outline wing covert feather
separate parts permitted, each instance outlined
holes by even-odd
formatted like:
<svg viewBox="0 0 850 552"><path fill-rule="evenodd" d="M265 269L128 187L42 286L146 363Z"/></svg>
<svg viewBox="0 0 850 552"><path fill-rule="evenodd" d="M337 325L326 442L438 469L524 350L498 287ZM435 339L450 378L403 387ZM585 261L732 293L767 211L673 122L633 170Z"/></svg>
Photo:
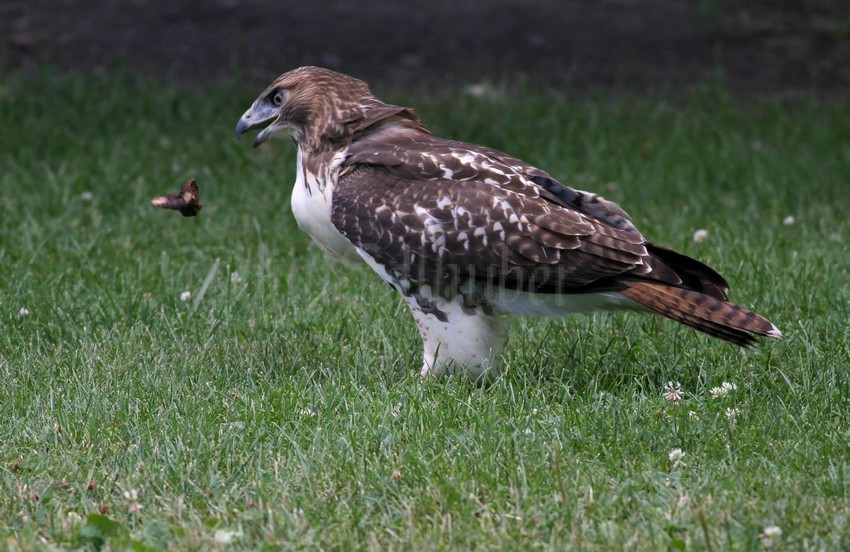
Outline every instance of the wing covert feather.
<svg viewBox="0 0 850 552"><path fill-rule="evenodd" d="M618 230L609 228L600 233L597 224L580 213L477 180L417 179L402 178L391 168L360 164L341 174L334 193L332 222L344 236L400 276L415 280L434 278L462 281L470 277L512 287L556 288L560 291L574 291L594 281L626 272L640 264L645 248L617 238Z"/></svg>

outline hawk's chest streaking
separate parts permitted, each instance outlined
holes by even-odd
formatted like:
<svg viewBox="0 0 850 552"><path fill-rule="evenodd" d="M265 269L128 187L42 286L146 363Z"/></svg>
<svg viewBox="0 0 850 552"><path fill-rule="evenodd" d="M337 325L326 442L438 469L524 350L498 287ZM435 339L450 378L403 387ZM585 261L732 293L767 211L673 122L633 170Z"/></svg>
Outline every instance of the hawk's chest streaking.
<svg viewBox="0 0 850 552"><path fill-rule="evenodd" d="M777 338L782 334L770 321L727 300L727 281L705 264L647 241L619 206L595 194L568 187L544 171L507 154L481 145L445 140L429 132L412 109L386 104L373 96L366 83L349 76L316 67L303 67L282 75L263 92L237 123L237 137L249 129L261 129L253 143L255 147L274 137L292 137L299 151L292 207L297 222L322 249L347 263L362 259L407 300L424 343L423 377L461 369L473 378L498 368L503 336L499 322L503 313L558 316L595 310L635 310L653 312L741 346L753 345L757 336Z"/></svg>
<svg viewBox="0 0 850 552"><path fill-rule="evenodd" d="M333 258L350 266L356 264L361 260L353 244L336 229L331 220L333 196L340 169L340 165L347 155L345 150L319 156L304 153L299 148L297 156L296 178L291 197L291 206L294 217L300 228L309 235L318 246Z"/></svg>

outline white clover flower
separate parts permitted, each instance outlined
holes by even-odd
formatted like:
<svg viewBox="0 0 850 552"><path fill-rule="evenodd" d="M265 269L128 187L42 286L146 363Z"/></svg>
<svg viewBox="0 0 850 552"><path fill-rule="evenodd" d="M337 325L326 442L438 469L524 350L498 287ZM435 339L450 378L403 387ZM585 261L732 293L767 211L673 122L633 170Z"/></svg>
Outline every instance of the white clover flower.
<svg viewBox="0 0 850 552"><path fill-rule="evenodd" d="M137 513L143 509L143 505L140 504L138 500L138 493L136 489L131 489L123 492L126 504L127 502L128 509L130 513Z"/></svg>
<svg viewBox="0 0 850 552"><path fill-rule="evenodd" d="M792 215L788 215L782 221L783 225L788 226L795 224L796 220L794 216Z"/></svg>
<svg viewBox="0 0 850 552"><path fill-rule="evenodd" d="M83 191L79 196L82 201L89 202L94 200L94 195L92 192L88 191Z"/></svg>
<svg viewBox="0 0 850 552"><path fill-rule="evenodd" d="M773 538L782 536L782 529L777 526L772 525L764 527L764 535Z"/></svg>
<svg viewBox="0 0 850 552"><path fill-rule="evenodd" d="M27 308L23 307L22 306L19 312L19 316L23 318L26 317L30 316L31 313Z"/></svg>
<svg viewBox="0 0 850 552"><path fill-rule="evenodd" d="M533 434L533 430L529 427L527 427L526 429L525 427L524 433L525 435L529 435Z"/></svg>
<svg viewBox="0 0 850 552"><path fill-rule="evenodd" d="M726 397L730 393L735 390L737 390L737 385L733 383L726 382L724 381L719 387L715 387L711 388L710 392L714 399L720 399Z"/></svg>
<svg viewBox="0 0 850 552"><path fill-rule="evenodd" d="M681 388L681 384L678 382L668 381L665 388L665 392L662 394L663 398L670 402L674 403L678 403L682 398L683 392Z"/></svg>
<svg viewBox="0 0 850 552"><path fill-rule="evenodd" d="M240 531L229 531L220 529L215 531L214 536L214 540L219 543L224 544L228 544L232 543L235 539L243 536L243 533Z"/></svg>
<svg viewBox="0 0 850 552"><path fill-rule="evenodd" d="M242 281L242 277L238 274L240 273L233 271L230 276L230 280L232 284L237 285L241 283Z"/></svg>
<svg viewBox="0 0 850 552"><path fill-rule="evenodd" d="M78 524L82 521L82 517L78 513L73 511L69 511L63 521L63 529L67 530L74 526Z"/></svg>
<svg viewBox="0 0 850 552"><path fill-rule="evenodd" d="M694 242L699 243L705 241L709 236L709 232L705 229L699 229L695 231L692 238Z"/></svg>
<svg viewBox="0 0 850 552"><path fill-rule="evenodd" d="M780 539L782 535L782 529L777 526L771 525L765 527L763 531L758 536L763 546L769 549L775 548L779 546L778 539Z"/></svg>
<svg viewBox="0 0 850 552"><path fill-rule="evenodd" d="M186 302L190 300L191 296L191 291L185 291L181 293L180 298L181 301Z"/></svg>
<svg viewBox="0 0 850 552"><path fill-rule="evenodd" d="M730 423L734 424L736 421L736 419L740 413L740 409L736 408L725 408L725 414Z"/></svg>
<svg viewBox="0 0 850 552"><path fill-rule="evenodd" d="M672 464L672 469L676 469L682 466L686 465L683 461L684 456L685 458L686 453L679 448L673 448L668 455L668 459Z"/></svg>

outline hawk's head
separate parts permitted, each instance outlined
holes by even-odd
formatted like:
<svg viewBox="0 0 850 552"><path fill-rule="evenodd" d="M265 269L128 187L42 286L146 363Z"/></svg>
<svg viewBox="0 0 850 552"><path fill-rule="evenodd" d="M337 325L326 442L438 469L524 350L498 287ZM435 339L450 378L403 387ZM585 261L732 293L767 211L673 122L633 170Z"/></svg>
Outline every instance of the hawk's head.
<svg viewBox="0 0 850 552"><path fill-rule="evenodd" d="M275 136L290 136L299 147L307 151L316 152L335 148L349 140L355 133L379 122L390 118L401 121L404 125L427 132L421 124L417 115L410 109L386 104L375 98L365 82L350 76L319 67L302 67L284 74L266 88L239 120L236 127L237 139L248 129L263 128L253 141L254 148Z"/></svg>
<svg viewBox="0 0 850 552"><path fill-rule="evenodd" d="M353 77L318 67L301 67L284 74L267 87L240 119L236 128L237 138L248 129L263 128L252 143L255 148L272 137L289 136L300 146L312 151L326 149L350 135L349 125L361 119L368 108L381 103L373 97L366 83Z"/></svg>

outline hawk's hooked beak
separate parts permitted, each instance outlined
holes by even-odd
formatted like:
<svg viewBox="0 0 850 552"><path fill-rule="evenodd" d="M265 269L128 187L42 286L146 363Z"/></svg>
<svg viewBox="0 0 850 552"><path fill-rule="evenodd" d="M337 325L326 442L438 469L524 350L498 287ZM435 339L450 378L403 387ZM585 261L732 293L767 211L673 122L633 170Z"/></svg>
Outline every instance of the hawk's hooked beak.
<svg viewBox="0 0 850 552"><path fill-rule="evenodd" d="M263 130L257 135L252 143L252 147L256 148L269 139L276 128L275 123L279 118L279 113L253 113L254 105L250 109L245 112L238 122L236 128L236 138L241 141L241 136L245 131L257 128L263 128Z"/></svg>

